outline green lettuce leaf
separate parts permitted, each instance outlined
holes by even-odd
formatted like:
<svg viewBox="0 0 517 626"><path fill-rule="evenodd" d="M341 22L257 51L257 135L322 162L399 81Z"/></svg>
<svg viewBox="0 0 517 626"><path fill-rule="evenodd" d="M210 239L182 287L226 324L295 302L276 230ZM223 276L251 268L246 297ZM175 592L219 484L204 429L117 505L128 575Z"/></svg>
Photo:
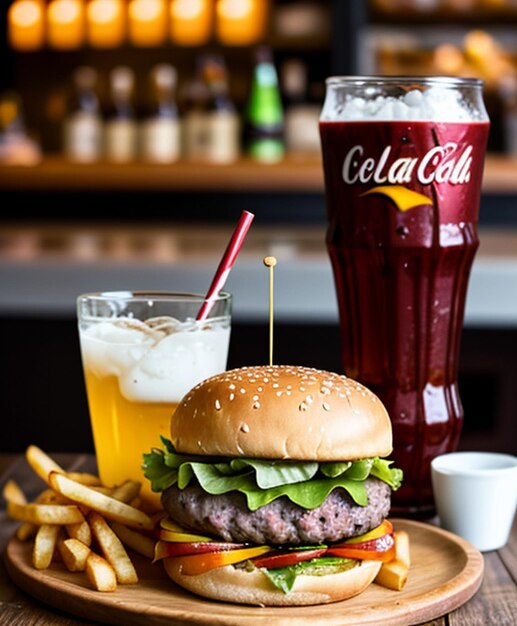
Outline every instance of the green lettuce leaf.
<svg viewBox="0 0 517 626"><path fill-rule="evenodd" d="M370 472L372 476L376 477L385 482L394 490L397 490L401 485L403 478L403 471L398 468L390 468L393 462L376 457L374 460L373 465Z"/></svg>
<svg viewBox="0 0 517 626"><path fill-rule="evenodd" d="M328 477L333 478L340 475L350 468L353 462L349 461L347 462L325 462L320 464L320 470L324 475Z"/></svg>
<svg viewBox="0 0 517 626"><path fill-rule="evenodd" d="M283 485L267 490L262 490L258 488L251 488L246 491L239 489L246 496L248 508L253 511L281 497L285 496L294 503L308 510L319 507L333 490L338 487L344 488L358 505L364 506L368 504L366 489L363 482L352 481L340 476L333 479L326 478L320 479L314 479L301 483Z"/></svg>
<svg viewBox="0 0 517 626"><path fill-rule="evenodd" d="M215 496L237 490L245 495L249 509L254 510L284 496L294 503L307 509L314 509L321 505L333 489L340 487L346 490L358 505L364 506L368 503L364 480L370 475L377 477L396 489L400 486L403 471L389 466L393 463L384 459L374 458L343 462L322 463L307 461L274 461L259 459L212 457L180 454L175 451L171 442L163 438L164 451L155 447L149 454L144 454L143 466L144 474L150 481L153 491L161 491L176 483L179 489L184 489L194 478L204 491Z"/></svg>
<svg viewBox="0 0 517 626"><path fill-rule="evenodd" d="M239 459L231 460L231 468L238 471L251 467L255 470L256 484L262 489L270 489L281 485L304 482L314 477L318 470L318 462L287 462L253 459Z"/></svg>

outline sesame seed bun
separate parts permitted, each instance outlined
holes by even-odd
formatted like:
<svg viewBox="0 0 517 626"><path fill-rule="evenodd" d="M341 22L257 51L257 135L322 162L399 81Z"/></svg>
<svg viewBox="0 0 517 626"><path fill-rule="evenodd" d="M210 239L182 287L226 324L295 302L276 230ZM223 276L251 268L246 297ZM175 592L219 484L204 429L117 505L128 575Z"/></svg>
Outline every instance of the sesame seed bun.
<svg viewBox="0 0 517 626"><path fill-rule="evenodd" d="M347 571L321 576L298 575L291 591L286 594L276 587L258 568L250 572L230 565L214 569L199 575L191 576L183 575L176 559L164 559L164 567L170 578L184 588L204 597L236 603L269 606L296 606L322 604L344 600L359 594L374 580L381 566L381 561L361 561L359 565Z"/></svg>
<svg viewBox="0 0 517 626"><path fill-rule="evenodd" d="M230 370L201 382L182 399L171 421L171 439L177 451L182 453L280 459L330 461L351 460L375 456L388 456L392 450L392 435L389 417L381 401L364 386L342 375L300 366L257 366Z"/></svg>

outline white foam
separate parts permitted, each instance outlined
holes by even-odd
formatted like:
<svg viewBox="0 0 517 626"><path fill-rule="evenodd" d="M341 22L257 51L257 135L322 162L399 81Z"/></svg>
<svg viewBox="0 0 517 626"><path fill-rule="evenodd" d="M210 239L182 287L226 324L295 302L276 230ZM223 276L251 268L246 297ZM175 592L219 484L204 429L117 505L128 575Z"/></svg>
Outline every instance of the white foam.
<svg viewBox="0 0 517 626"><path fill-rule="evenodd" d="M339 86L334 90L331 85L327 91L327 95L321 116L321 121L425 121L448 122L468 122L479 121L487 119L484 107L477 110L466 100L460 90L451 89L439 86L433 86L423 91L415 89L409 91L399 97L386 96L378 96L374 98L364 98L348 95L343 98L339 93Z"/></svg>
<svg viewBox="0 0 517 626"><path fill-rule="evenodd" d="M202 380L225 370L229 343L230 327L214 324L209 328L182 327L182 331L166 335L162 332L139 328L135 326L109 322L98 322L80 331L83 366L99 378L114 376L118 379L121 393L127 400L143 402L178 402L194 386Z"/></svg>

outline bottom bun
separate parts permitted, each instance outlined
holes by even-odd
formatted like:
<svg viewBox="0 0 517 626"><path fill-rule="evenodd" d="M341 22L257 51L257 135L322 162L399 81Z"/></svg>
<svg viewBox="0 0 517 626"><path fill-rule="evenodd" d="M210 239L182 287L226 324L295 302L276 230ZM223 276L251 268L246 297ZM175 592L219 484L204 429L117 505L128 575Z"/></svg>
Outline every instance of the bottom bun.
<svg viewBox="0 0 517 626"><path fill-rule="evenodd" d="M297 606L329 603L347 599L360 593L374 580L381 566L381 561L362 561L358 566L340 573L317 576L298 575L290 593L285 593L273 585L264 573L257 569L251 572L230 565L214 569L200 575L188 576L182 574L180 565L172 558L167 558L163 561L166 572L174 582L194 593L213 599L236 603L269 606Z"/></svg>

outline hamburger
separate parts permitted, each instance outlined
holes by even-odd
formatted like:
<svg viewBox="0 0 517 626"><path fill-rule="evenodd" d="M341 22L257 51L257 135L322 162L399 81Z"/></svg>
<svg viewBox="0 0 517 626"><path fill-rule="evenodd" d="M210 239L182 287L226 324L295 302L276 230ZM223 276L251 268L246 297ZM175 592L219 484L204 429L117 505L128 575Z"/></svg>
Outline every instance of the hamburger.
<svg viewBox="0 0 517 626"><path fill-rule="evenodd" d="M256 366L230 370L201 382L182 399L171 421L171 441L162 437L163 447L145 455L143 469L154 491L162 491L161 502L169 517L162 520L154 560L162 560L167 574L179 585L201 596L233 602L273 606L318 604L343 600L362 592L375 578L382 564L394 557L393 528L388 519L391 491L399 488L403 473L384 458L392 452L391 422L381 401L364 386L344 376L310 368L294 366Z"/></svg>

